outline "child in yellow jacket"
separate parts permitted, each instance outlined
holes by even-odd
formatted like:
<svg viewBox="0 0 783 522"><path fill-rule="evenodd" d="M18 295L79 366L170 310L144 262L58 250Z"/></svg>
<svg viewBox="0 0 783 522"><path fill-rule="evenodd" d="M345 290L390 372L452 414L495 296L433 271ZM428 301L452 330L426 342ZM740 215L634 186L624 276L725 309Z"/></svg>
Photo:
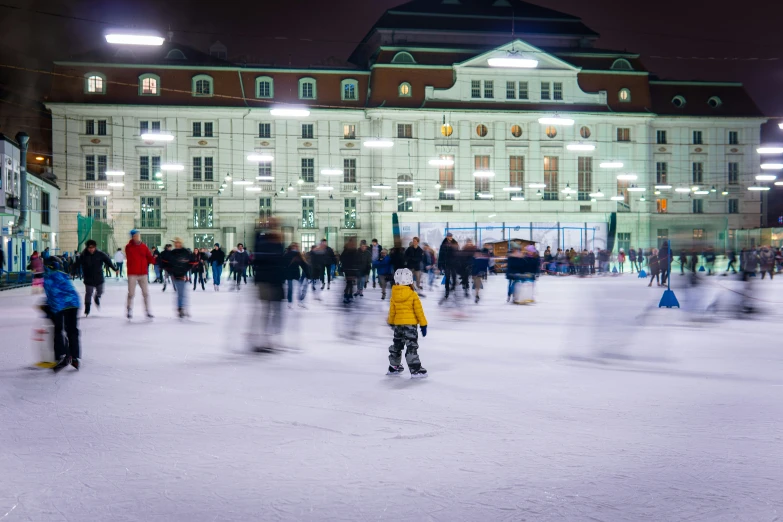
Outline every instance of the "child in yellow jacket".
<svg viewBox="0 0 783 522"><path fill-rule="evenodd" d="M405 369L401 364L401 358L403 347L407 345L405 357L412 378L423 378L427 376L427 370L422 367L418 354L418 343L417 326L421 327L422 336L427 337L427 321L419 297L413 287L413 274L408 268L397 269L394 275L395 284L392 288L388 321L394 332L393 343L389 348L389 360L390 364L387 375L401 374Z"/></svg>

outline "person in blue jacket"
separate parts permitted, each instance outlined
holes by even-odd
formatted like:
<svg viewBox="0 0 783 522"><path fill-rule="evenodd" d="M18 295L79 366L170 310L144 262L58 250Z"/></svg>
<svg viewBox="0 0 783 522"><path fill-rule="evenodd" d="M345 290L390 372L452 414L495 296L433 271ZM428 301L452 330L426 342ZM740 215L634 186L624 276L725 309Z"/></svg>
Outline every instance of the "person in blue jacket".
<svg viewBox="0 0 783 522"><path fill-rule="evenodd" d="M63 265L62 261L56 256L50 256L47 260L45 267L44 280L44 289L46 296L45 311L54 324L54 347L57 364L52 369L57 372L70 365L79 370L81 356L78 323L78 313L81 305L78 294L67 274L62 271Z"/></svg>
<svg viewBox="0 0 783 522"><path fill-rule="evenodd" d="M387 250L382 249L379 255L379 259L373 262L372 265L373 269L377 272L378 278L378 282L382 291L382 300L384 300L386 296L386 285L393 277L393 268L391 262L391 258L388 254Z"/></svg>
<svg viewBox="0 0 783 522"><path fill-rule="evenodd" d="M472 270L473 285L475 294L475 302L478 303L480 299L480 291L483 287L483 280L486 275L489 265L490 255L488 249L484 248L476 251L473 257Z"/></svg>

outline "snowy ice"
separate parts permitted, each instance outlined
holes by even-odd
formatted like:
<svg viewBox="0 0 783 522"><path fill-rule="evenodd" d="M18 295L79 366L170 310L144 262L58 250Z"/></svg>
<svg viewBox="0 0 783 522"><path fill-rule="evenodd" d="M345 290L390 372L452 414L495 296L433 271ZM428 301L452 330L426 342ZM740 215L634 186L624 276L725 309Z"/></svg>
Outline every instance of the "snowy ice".
<svg viewBox="0 0 783 522"><path fill-rule="evenodd" d="M346 319L338 302L343 282L338 280L319 303L308 294L307 309L286 310L286 334L275 354L249 354L252 315L258 313L251 284L239 292L192 291L190 321L175 319L173 292L151 284L154 323L124 319L125 282L109 281L101 310L81 322L84 367L78 372L29 369L36 357L30 331L40 323L29 288L0 294L0 521L397 521L673 521L779 520L783 511L783 354L780 342L781 280L755 282L762 313L742 320L730 315L743 288L729 278L711 277L699 297L681 287L687 278L674 275L672 283L684 309L657 309L662 290L632 276L581 279L541 277L534 306L506 305L504 278L491 276L479 305L463 298L459 306L438 306L439 288L422 301L431 326L419 352L430 378L421 380L385 375L390 334L385 322L388 303L370 287L354 315ZM705 321L699 309L718 298L720 321ZM136 294L136 317L144 316L140 296Z"/></svg>

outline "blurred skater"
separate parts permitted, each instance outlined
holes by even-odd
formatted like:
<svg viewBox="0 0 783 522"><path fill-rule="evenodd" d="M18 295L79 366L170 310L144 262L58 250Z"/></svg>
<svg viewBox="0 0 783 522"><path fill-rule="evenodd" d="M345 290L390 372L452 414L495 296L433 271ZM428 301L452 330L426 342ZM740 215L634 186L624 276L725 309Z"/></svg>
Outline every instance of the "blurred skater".
<svg viewBox="0 0 783 522"><path fill-rule="evenodd" d="M118 270L107 254L97 249L97 242L91 239L86 242L86 248L81 254L79 262L83 273L85 288L84 317L89 316L91 309L91 303L94 295L94 301L97 308L100 309L100 298L102 297L104 289L104 273L103 268L116 271Z"/></svg>
<svg viewBox="0 0 783 522"><path fill-rule="evenodd" d="M281 234L278 229L276 220L270 218L269 229L258 232L256 236L253 258L255 282L258 288L261 313L260 321L253 320L253 324L258 324L261 328L261 334L255 343L253 349L258 352L265 352L273 349L273 339L282 334L282 310L284 271L283 259L284 253Z"/></svg>
<svg viewBox="0 0 783 522"><path fill-rule="evenodd" d="M391 280L393 272L392 273L391 259L388 255L387 251L384 248L381 252L378 260L373 263L373 268L376 272L378 277L378 283L382 292L382 300L386 299L386 293L387 283L391 286Z"/></svg>

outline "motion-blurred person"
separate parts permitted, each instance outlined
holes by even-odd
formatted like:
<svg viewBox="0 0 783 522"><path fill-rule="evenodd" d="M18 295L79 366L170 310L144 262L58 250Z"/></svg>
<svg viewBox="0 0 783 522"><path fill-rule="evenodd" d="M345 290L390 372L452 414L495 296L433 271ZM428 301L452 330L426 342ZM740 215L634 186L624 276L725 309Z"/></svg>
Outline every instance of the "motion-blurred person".
<svg viewBox="0 0 783 522"><path fill-rule="evenodd" d="M89 316L94 294L94 301L97 308L100 309L100 300L104 291L104 267L117 271L117 267L112 262L108 255L97 249L97 242L91 239L86 242L86 248L81 254L79 263L83 274L85 287L84 316Z"/></svg>
<svg viewBox="0 0 783 522"><path fill-rule="evenodd" d="M282 242L282 237L278 229L276 220L272 219L269 222L269 229L258 232L256 236L253 258L255 273L255 279L258 289L261 308L261 319L260 323L262 335L254 347L255 351L262 352L271 350L274 337L282 334L282 321L281 308L283 297L284 263L283 265L284 248Z"/></svg>
<svg viewBox="0 0 783 522"><path fill-rule="evenodd" d="M424 243L423 247L424 255L423 261L424 265L424 269L427 274L428 286L428 290L432 291L435 277L435 272L437 265L437 259L435 251L428 243Z"/></svg>
<svg viewBox="0 0 783 522"><path fill-rule="evenodd" d="M703 255L705 266L706 264L707 276L714 276L714 266L716 259L716 255L713 247L709 246L706 250Z"/></svg>
<svg viewBox="0 0 783 522"><path fill-rule="evenodd" d="M490 257L488 249L483 249L475 251L472 266L472 275L475 298L475 302L478 303L480 299L480 291L483 287L483 281L488 269Z"/></svg>
<svg viewBox="0 0 783 522"><path fill-rule="evenodd" d="M361 263L361 256L356 246L356 242L354 238L350 238L346 243L344 249L340 255L342 269L345 279L345 286L343 298L344 304L348 304L353 300L354 296L358 296L359 292L354 293L354 289L358 280Z"/></svg>
<svg viewBox="0 0 783 522"><path fill-rule="evenodd" d="M198 248L194 248L192 255L191 271L193 282L193 291L197 289L199 283L205 292L205 257Z"/></svg>
<svg viewBox="0 0 783 522"><path fill-rule="evenodd" d="M336 264L337 260L333 249L329 247L326 239L322 239L320 243L313 252L313 261L312 265L314 273L313 282L317 279L321 282L321 290L324 290L324 284L329 291L333 275L332 270L332 266ZM324 280L324 272L326 272L326 283ZM313 290L317 289L313 284Z"/></svg>
<svg viewBox="0 0 783 522"><path fill-rule="evenodd" d="M759 255L759 262L761 273L761 279L763 280L768 272L770 279L771 281L774 276L775 260L775 256L773 251L767 246L763 246L760 250Z"/></svg>
<svg viewBox="0 0 783 522"><path fill-rule="evenodd" d="M464 297L469 297L470 282L472 274L472 267L476 248L471 239L467 239L463 248L456 253L458 264L458 271L460 278L460 282L464 292Z"/></svg>
<svg viewBox="0 0 783 522"><path fill-rule="evenodd" d="M215 243L210 258L210 262L212 267L213 287L215 291L219 291L221 282L222 272L226 259L225 252L220 247L220 243Z"/></svg>
<svg viewBox="0 0 783 522"><path fill-rule="evenodd" d="M412 378L423 378L427 376L427 370L422 367L418 354L418 335L417 326L421 327L422 336L427 337L427 322L420 300L413 287L413 273L407 269L400 269L395 272L394 277L395 284L392 288L392 293L387 321L393 330L393 343L389 348L389 367L386 375L396 375L404 372L404 368L401 364L402 350L406 348L405 358Z"/></svg>
<svg viewBox="0 0 783 522"><path fill-rule="evenodd" d="M514 293L516 284L521 281L526 268L524 260L524 256L518 243L510 242L511 251L508 255L507 262L506 277L508 281L507 302L511 302L512 297Z"/></svg>
<svg viewBox="0 0 783 522"><path fill-rule="evenodd" d="M156 277L153 283L164 283L162 269L162 264L160 259L160 251L156 245L152 251L152 255L154 260L154 270Z"/></svg>
<svg viewBox="0 0 783 522"><path fill-rule="evenodd" d="M698 264L698 255L697 250L693 249L690 256L689 268L692 274L695 274L697 270Z"/></svg>
<svg viewBox="0 0 783 522"><path fill-rule="evenodd" d="M726 255L728 262L724 275L728 274L730 270L735 274L737 274L737 271L734 265L736 261L736 254L733 249L729 249L726 253Z"/></svg>
<svg viewBox="0 0 783 522"><path fill-rule="evenodd" d="M688 266L688 258L687 254L685 250L682 250L679 256L680 270L680 275L684 275L685 268Z"/></svg>
<svg viewBox="0 0 783 522"><path fill-rule="evenodd" d="M456 257L456 253L459 247L451 232L448 232L440 247L438 255L438 267L444 275L445 283L445 296L441 302L449 297L450 291L453 291L456 287L457 269L458 261Z"/></svg>
<svg viewBox="0 0 783 522"><path fill-rule="evenodd" d="M284 255L282 261L284 268L284 277L287 282L287 297L289 308L293 307L293 300L294 282L298 283L300 287L298 296L299 306L304 307L304 301L307 286L306 279L309 267L304 257L299 249L299 245L294 242L289 246Z"/></svg>
<svg viewBox="0 0 783 522"><path fill-rule="evenodd" d="M201 262L197 253L192 253L185 247L181 238L175 237L173 241L174 247L162 260L165 269L171 276L173 285L176 291L176 303L178 316L182 319L190 315L188 309L189 295L187 291L189 284L188 277L194 266Z"/></svg>
<svg viewBox="0 0 783 522"><path fill-rule="evenodd" d="M371 260L373 264L380 259L380 254L383 249L383 247L379 244L377 239L373 238L371 241L370 249L371 253ZM371 270L373 288L377 287L376 286L377 275L377 269L373 267Z"/></svg>
<svg viewBox="0 0 783 522"><path fill-rule="evenodd" d="M637 253L637 271L640 272L643 270L644 262L645 258L644 249L640 247Z"/></svg>
<svg viewBox="0 0 783 522"><path fill-rule="evenodd" d="M33 276L32 283L34 291L39 293L43 291L44 277L44 261L36 249L31 255L27 268L33 272Z"/></svg>
<svg viewBox="0 0 783 522"><path fill-rule="evenodd" d="M665 286L667 284L668 278L670 274L671 254L669 249L669 245L668 241L663 241L661 247L658 251L659 270L661 275L661 285Z"/></svg>
<svg viewBox="0 0 783 522"><path fill-rule="evenodd" d="M78 327L78 312L80 308L79 296L68 276L62 270L62 262L57 256L50 256L47 260L44 276L44 289L46 296L46 303L44 310L54 324L54 348L56 364L53 368L55 373L70 365L78 370L80 366L81 353L80 344L80 333Z"/></svg>
<svg viewBox="0 0 783 522"><path fill-rule="evenodd" d="M384 300L386 296L386 291L387 283L389 283L393 273L392 268L391 259L385 249L381 251L378 261L373 262L373 269L377 272L378 278L378 283L382 291L382 300Z"/></svg>
<svg viewBox="0 0 783 522"><path fill-rule="evenodd" d="M130 233L131 238L125 249L127 260L127 275L128 285L127 308L127 318L132 320L132 312L136 286L140 287L142 293L146 314L149 319L153 318L149 307L148 284L149 265L154 264L155 261L149 249L141 240L139 231L133 228Z"/></svg>
<svg viewBox="0 0 783 522"><path fill-rule="evenodd" d="M637 253L635 249L630 247L628 255L628 258L630 262L631 269L631 273L633 274L636 267L637 259Z"/></svg>
<svg viewBox="0 0 783 522"><path fill-rule="evenodd" d="M651 277L649 282L648 287L652 287L652 283L655 279L657 286L661 286L660 279L660 264L659 262L658 251L654 248L648 258L648 265Z"/></svg>
<svg viewBox="0 0 783 522"><path fill-rule="evenodd" d="M243 244L239 243L230 260L233 268L233 274L235 278L236 284L233 288L237 291L240 290L242 281L244 277L244 283L247 284L247 277L246 273L248 266L250 263L250 258L248 253L244 248Z"/></svg>
<svg viewBox="0 0 783 522"><path fill-rule="evenodd" d="M114 255L114 262L117 267L116 277L118 279L123 277L122 272L125 261L125 256L121 248L118 248Z"/></svg>
<svg viewBox="0 0 783 522"><path fill-rule="evenodd" d="M372 255L365 240L362 240L359 250L359 259L358 290L359 296L363 296L363 291L367 286L370 273L372 269Z"/></svg>
<svg viewBox="0 0 783 522"><path fill-rule="evenodd" d="M622 273L624 272L624 266L626 259L626 255L623 249L620 249L617 258L619 268L619 272Z"/></svg>
<svg viewBox="0 0 783 522"><path fill-rule="evenodd" d="M407 267L413 274L416 287L420 290L422 290L421 279L421 272L424 255L424 251L419 245L419 238L415 236L412 240L412 244L406 249L405 254Z"/></svg>
<svg viewBox="0 0 783 522"><path fill-rule="evenodd" d="M164 250L160 252L156 259L156 263L160 266L163 282L162 292L165 292L169 283L171 283L176 293L176 286L172 282L170 273L166 269L168 258L172 250L172 245L167 243L164 247Z"/></svg>

